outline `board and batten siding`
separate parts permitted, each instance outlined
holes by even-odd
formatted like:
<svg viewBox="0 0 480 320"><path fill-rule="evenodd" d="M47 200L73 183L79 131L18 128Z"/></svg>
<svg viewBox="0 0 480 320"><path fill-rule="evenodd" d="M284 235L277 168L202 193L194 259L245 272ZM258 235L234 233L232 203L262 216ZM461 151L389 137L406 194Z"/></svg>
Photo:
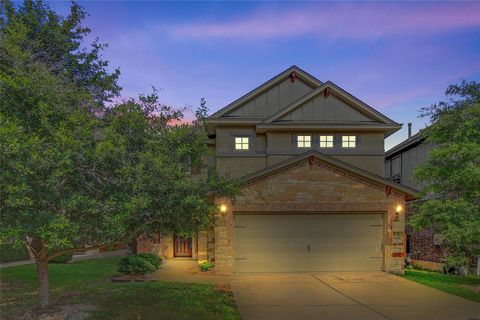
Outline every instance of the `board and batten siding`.
<svg viewBox="0 0 480 320"><path fill-rule="evenodd" d="M293 111L280 118L279 121L319 121L342 122L354 121L357 122L372 122L372 119L360 112L332 94L326 99L321 95L311 99L300 106Z"/></svg>
<svg viewBox="0 0 480 320"><path fill-rule="evenodd" d="M313 90L311 86L307 84L300 79L296 79L293 83L288 78L283 81L236 109L228 114L228 117L269 117L285 107Z"/></svg>

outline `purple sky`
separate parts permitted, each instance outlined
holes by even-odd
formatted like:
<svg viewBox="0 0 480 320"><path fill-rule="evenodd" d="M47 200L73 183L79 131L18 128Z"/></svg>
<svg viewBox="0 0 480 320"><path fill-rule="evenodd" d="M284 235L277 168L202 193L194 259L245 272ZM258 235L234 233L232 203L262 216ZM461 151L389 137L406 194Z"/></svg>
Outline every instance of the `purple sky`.
<svg viewBox="0 0 480 320"><path fill-rule="evenodd" d="M404 129L386 140L386 150L406 138L406 122L414 122L414 133L425 125L425 121L417 117L419 108L442 99L446 86L462 79L480 81L480 2L336 2L105 2L80 2L89 13L86 23L93 30L92 35L111 45L104 55L114 67L119 66L121 70L122 95L126 97L149 91L152 85L159 89L162 102L176 106L196 106L201 97L205 97L212 113L294 64L302 68L323 81L330 80L394 120L405 124ZM69 2L51 2L51 6L63 14L67 13Z"/></svg>

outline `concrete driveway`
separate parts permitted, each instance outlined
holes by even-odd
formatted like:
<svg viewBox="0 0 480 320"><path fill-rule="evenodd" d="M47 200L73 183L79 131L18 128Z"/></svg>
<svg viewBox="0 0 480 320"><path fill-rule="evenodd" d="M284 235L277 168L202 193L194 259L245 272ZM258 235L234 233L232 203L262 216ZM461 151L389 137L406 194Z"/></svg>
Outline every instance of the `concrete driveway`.
<svg viewBox="0 0 480 320"><path fill-rule="evenodd" d="M363 320L378 319L438 320L442 319L449 320L480 320L480 303L474 302L427 287L399 277L381 272L361 272L355 273L340 272L336 273L320 273L308 274L304 273L288 274L235 274L232 278L232 289L243 320L277 319L299 320L310 319L320 320L329 319L359 319Z"/></svg>

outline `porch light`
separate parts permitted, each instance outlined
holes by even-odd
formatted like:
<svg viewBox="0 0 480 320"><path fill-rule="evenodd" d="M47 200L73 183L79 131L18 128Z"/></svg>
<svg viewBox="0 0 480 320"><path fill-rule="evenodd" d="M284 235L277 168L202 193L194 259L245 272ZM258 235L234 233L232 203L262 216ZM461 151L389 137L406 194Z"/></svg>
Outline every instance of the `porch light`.
<svg viewBox="0 0 480 320"><path fill-rule="evenodd" d="M400 205L397 205L396 209L396 213L400 213L403 209L404 208Z"/></svg>
<svg viewBox="0 0 480 320"><path fill-rule="evenodd" d="M220 212L225 213L227 210L227 206L224 204L223 204L219 207L220 211Z"/></svg>

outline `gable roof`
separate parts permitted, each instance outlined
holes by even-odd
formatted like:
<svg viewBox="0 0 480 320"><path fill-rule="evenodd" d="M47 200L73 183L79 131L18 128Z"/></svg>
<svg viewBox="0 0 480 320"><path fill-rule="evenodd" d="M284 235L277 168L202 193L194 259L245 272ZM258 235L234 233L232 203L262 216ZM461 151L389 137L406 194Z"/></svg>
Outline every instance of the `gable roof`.
<svg viewBox="0 0 480 320"><path fill-rule="evenodd" d="M322 83L322 82L297 66L293 65L271 79L241 97L213 114L208 118L217 118L222 116L234 110L238 107L259 95L278 84L286 79L290 76L292 72L295 72L297 77L305 82L315 88L319 87Z"/></svg>
<svg viewBox="0 0 480 320"><path fill-rule="evenodd" d="M375 120L385 124L389 124L397 126L399 124L382 114L359 99L355 97L332 82L328 81L318 87L314 90L304 96L293 103L287 106L270 117L261 122L264 123L271 123L292 112L310 100L322 94L325 89L329 88L335 93L347 102L353 107L362 113L367 115L371 118Z"/></svg>
<svg viewBox="0 0 480 320"><path fill-rule="evenodd" d="M316 150L311 150L296 156L277 163L247 175L240 178L240 184L245 185L280 171L299 162L312 158L325 162L331 165L355 174L367 179L390 187L406 194L409 199L414 199L419 191L409 187L404 186L362 169L358 168L347 163L324 154Z"/></svg>

